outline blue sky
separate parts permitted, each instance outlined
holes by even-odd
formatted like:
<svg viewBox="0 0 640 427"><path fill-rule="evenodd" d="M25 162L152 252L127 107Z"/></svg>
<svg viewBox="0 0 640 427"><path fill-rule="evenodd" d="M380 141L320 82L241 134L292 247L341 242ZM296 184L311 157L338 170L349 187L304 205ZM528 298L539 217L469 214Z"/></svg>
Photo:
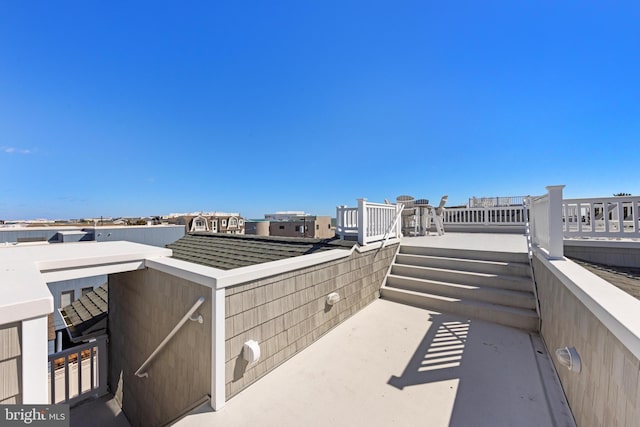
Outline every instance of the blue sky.
<svg viewBox="0 0 640 427"><path fill-rule="evenodd" d="M566 184L565 197L608 196L615 192L640 192L640 3L571 1L438 2L422 1L123 2L3 1L0 5L0 219L140 215L202 210L238 211L247 218L278 210L303 210L316 214L335 215L336 205L354 205L360 196L377 202L404 194L435 200L448 193L450 203L464 203L469 197L543 194L545 185Z"/></svg>

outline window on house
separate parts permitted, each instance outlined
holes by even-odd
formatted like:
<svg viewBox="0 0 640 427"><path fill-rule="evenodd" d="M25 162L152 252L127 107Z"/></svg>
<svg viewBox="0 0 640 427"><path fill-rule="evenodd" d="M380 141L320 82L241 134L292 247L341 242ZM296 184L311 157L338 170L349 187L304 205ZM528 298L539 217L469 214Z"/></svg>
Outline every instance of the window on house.
<svg viewBox="0 0 640 427"><path fill-rule="evenodd" d="M328 224L328 229L331 229L331 224Z"/></svg>
<svg viewBox="0 0 640 427"><path fill-rule="evenodd" d="M316 224L316 230L319 230L320 226L319 228L319 224Z"/></svg>
<svg viewBox="0 0 640 427"><path fill-rule="evenodd" d="M238 224L240 225L238 226L243 226L244 222L244 221L243 219L239 219Z"/></svg>
<svg viewBox="0 0 640 427"><path fill-rule="evenodd" d="M229 227L237 227L238 222L236 218L230 218L229 221Z"/></svg>
<svg viewBox="0 0 640 427"><path fill-rule="evenodd" d="M224 218L221 222L221 226L224 227L228 226L227 225L227 220L225 219Z"/></svg>
<svg viewBox="0 0 640 427"><path fill-rule="evenodd" d="M285 226L284 225L280 225L279 228L280 230L284 230L285 228Z"/></svg>
<svg viewBox="0 0 640 427"><path fill-rule="evenodd" d="M92 287L88 287L86 288L82 288L81 291L81 296L83 296L87 294L88 293L93 291L93 289Z"/></svg>
<svg viewBox="0 0 640 427"><path fill-rule="evenodd" d="M60 299L60 308L70 305L74 300L74 290L69 290L71 291L65 291L61 292Z"/></svg>

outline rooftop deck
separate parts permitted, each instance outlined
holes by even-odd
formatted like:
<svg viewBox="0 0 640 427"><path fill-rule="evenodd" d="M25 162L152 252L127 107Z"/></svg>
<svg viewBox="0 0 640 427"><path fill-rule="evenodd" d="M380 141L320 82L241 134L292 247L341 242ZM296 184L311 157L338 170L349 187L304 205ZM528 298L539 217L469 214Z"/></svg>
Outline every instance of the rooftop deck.
<svg viewBox="0 0 640 427"><path fill-rule="evenodd" d="M383 300L377 300L331 331L317 342L229 401L221 411L213 412L206 404L178 422L180 426L222 425L229 426L263 425L270 426L293 425L364 425L377 426L400 425L460 426L476 425L509 426L571 425L572 421L567 407L558 404L562 392L538 335L482 321L437 313Z"/></svg>
<svg viewBox="0 0 640 427"><path fill-rule="evenodd" d="M402 245L423 246L458 249L481 250L503 252L508 252L527 253L527 242L525 236L521 234L473 233L449 233L439 236L433 233L427 236L409 237L403 237L401 241Z"/></svg>

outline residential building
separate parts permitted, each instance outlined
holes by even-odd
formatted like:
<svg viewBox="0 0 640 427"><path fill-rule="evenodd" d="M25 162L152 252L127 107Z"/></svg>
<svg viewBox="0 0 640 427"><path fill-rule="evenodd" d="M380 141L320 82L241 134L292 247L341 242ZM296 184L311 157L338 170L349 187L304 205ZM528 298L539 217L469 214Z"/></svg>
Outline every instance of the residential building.
<svg viewBox="0 0 640 427"><path fill-rule="evenodd" d="M184 225L186 233L207 231L215 233L232 234L245 234L245 219L238 213L209 212L211 213L189 214L171 214L177 216L170 216L169 221L179 225Z"/></svg>
<svg viewBox="0 0 640 427"><path fill-rule="evenodd" d="M331 216L315 216L299 211L284 211L271 214L265 214L265 220L251 220L245 231L246 234L275 236L286 237L303 237L324 239L334 237L335 233Z"/></svg>
<svg viewBox="0 0 640 427"><path fill-rule="evenodd" d="M570 248L619 262L640 264L640 196L616 200L600 199L562 200L562 186L550 186L546 194L528 200L529 215L504 216L496 212L474 221L495 228L504 220L525 230L512 233L439 233L413 237L401 236L401 206L359 200L357 207L337 207L335 239L320 239L192 233L163 248L127 242L72 243L61 245L13 245L0 248L0 326L3 378L0 403L29 403L72 402L109 392L131 425L308 425L320 420L338 425L519 425L634 425L640 415L640 327L636 319L640 301L564 256ZM48 356L41 346L47 335L46 317L54 309L47 282L88 277L97 273L108 275L108 334L71 350ZM579 213L606 204L620 213L589 224ZM88 424L99 412L90 408L104 399L72 408L71 418L85 416ZM445 220L470 222L467 212ZM85 388L86 372L99 372ZM623 205L632 218L623 218Z"/></svg>

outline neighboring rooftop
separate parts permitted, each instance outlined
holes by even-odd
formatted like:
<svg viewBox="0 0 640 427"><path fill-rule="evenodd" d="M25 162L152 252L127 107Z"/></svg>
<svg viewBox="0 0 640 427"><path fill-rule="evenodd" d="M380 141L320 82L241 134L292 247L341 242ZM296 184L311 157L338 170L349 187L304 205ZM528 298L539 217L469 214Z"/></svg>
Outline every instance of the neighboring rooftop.
<svg viewBox="0 0 640 427"><path fill-rule="evenodd" d="M226 270L321 252L336 249L351 249L356 242L341 240L336 238L328 239L297 238L285 237L234 235L211 233L192 233L166 246L173 251L172 257L178 259L220 269Z"/></svg>
<svg viewBox="0 0 640 427"><path fill-rule="evenodd" d="M66 324L70 337L73 342L80 342L106 333L107 324L108 302L108 284L106 283L101 286L96 288L92 291L85 294L71 304L61 308L60 313Z"/></svg>

